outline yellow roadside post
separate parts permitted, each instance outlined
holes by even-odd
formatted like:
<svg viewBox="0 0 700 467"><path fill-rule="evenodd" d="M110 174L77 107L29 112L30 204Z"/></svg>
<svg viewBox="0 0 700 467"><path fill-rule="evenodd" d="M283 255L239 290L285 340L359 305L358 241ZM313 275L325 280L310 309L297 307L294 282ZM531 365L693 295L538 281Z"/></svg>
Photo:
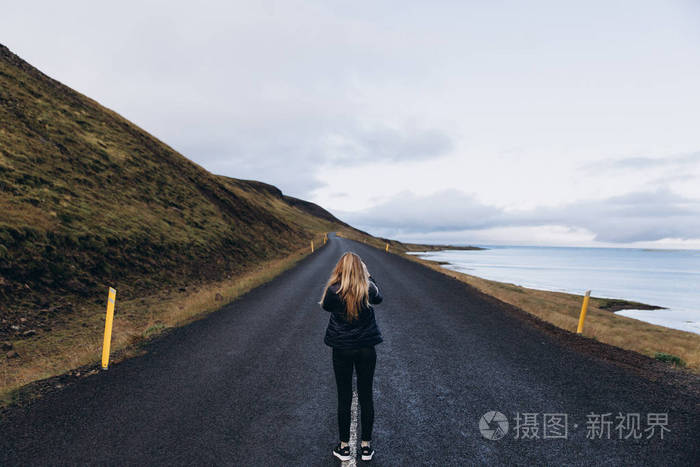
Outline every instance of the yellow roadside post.
<svg viewBox="0 0 700 467"><path fill-rule="evenodd" d="M106 317L104 339L103 343L102 364L102 369L106 370L108 367L110 351L112 329L114 312L116 297L116 290L111 287L110 286L108 294L107 312Z"/></svg>
<svg viewBox="0 0 700 467"><path fill-rule="evenodd" d="M577 329L577 334L581 334L583 330L583 327L587 311L591 290L589 290L585 293L581 309L580 316Z"/></svg>
<svg viewBox="0 0 700 467"><path fill-rule="evenodd" d="M385 252L388 252L389 250L389 245L390 244L386 243L385 248Z"/></svg>
<svg viewBox="0 0 700 467"><path fill-rule="evenodd" d="M310 243L311 247L311 251L313 254L314 250L314 243L312 239Z"/></svg>
<svg viewBox="0 0 700 467"><path fill-rule="evenodd" d="M327 233L324 233L324 245L326 244L327 240Z"/></svg>

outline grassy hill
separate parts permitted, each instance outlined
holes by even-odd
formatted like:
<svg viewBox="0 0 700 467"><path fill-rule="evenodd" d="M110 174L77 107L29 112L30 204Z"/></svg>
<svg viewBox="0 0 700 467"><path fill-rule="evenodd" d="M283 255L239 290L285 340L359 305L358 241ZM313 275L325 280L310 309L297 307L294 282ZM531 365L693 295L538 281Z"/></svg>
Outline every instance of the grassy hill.
<svg viewBox="0 0 700 467"><path fill-rule="evenodd" d="M16 337L31 328L38 332L68 321L78 308L103 303L108 285L117 288L122 301L190 284L234 277L256 264L288 255L322 232L346 226L318 205L283 195L276 187L262 183L213 175L118 114L48 77L0 44L0 339Z"/></svg>

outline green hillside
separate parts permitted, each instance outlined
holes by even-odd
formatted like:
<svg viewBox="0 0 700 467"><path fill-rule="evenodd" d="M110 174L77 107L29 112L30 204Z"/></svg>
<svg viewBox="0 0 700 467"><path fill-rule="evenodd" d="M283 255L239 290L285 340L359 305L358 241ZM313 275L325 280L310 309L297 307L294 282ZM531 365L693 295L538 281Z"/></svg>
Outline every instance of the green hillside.
<svg viewBox="0 0 700 467"><path fill-rule="evenodd" d="M328 212L311 203L284 196L277 188L266 184L213 175L121 116L41 73L0 44L0 338L23 332L25 322L38 322L40 327L67 318L80 303L103 303L107 285L116 287L122 300L185 284L228 278L260 262L281 257L308 244L309 240L322 232L345 226Z"/></svg>

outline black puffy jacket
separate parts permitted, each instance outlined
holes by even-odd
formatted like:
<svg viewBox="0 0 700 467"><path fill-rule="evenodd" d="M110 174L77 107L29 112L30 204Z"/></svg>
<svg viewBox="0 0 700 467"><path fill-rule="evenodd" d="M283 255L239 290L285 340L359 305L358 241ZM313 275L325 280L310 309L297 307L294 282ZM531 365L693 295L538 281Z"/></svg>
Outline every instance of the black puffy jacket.
<svg viewBox="0 0 700 467"><path fill-rule="evenodd" d="M375 319L374 308L370 305L382 303L383 298L374 279L370 277L369 290L369 306L363 306L356 319L350 322L346 319L346 309L344 300L337 293L340 284L334 284L329 287L322 301L322 308L331 313L324 340L327 345L340 349L350 349L380 344L383 340Z"/></svg>

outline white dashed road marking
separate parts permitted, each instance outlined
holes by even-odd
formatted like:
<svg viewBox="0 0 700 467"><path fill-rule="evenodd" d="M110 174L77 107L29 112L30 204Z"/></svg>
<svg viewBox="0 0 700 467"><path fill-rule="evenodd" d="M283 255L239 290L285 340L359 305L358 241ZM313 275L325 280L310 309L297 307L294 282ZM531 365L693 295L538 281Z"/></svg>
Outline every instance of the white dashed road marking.
<svg viewBox="0 0 700 467"><path fill-rule="evenodd" d="M349 461L345 461L340 464L344 467L356 466L356 460L358 448L357 441L358 417L358 398L357 393L354 389L353 393L351 409L351 420L349 444L351 458Z"/></svg>

